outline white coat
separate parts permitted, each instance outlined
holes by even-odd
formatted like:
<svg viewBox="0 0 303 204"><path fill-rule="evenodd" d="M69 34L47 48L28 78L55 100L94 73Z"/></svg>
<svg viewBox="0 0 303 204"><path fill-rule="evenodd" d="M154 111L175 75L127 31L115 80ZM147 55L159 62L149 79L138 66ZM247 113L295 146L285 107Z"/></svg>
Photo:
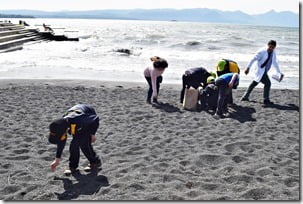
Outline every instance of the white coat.
<svg viewBox="0 0 303 204"><path fill-rule="evenodd" d="M255 69L253 70L254 76L254 81L258 82L258 83L260 82L265 71L265 67L261 68L261 66L266 60L268 56L267 47L266 47L258 50L252 60L248 63L247 67L250 69L252 66L253 64ZM275 49L272 54L272 63L270 68L269 69L273 66L278 74L282 74L280 70L279 66L276 59L276 54ZM254 64L255 61L257 61L258 62Z"/></svg>

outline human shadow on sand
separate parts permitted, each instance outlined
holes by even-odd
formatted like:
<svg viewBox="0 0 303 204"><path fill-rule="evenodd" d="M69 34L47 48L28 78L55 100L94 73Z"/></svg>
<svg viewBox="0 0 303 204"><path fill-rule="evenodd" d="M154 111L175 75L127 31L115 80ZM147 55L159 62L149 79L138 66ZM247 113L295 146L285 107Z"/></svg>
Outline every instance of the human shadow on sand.
<svg viewBox="0 0 303 204"><path fill-rule="evenodd" d="M153 103L152 106L156 108L164 111L170 113L177 112L182 113L182 112L179 108L172 105L168 103L163 103L159 102L157 103Z"/></svg>
<svg viewBox="0 0 303 204"><path fill-rule="evenodd" d="M262 102L254 100L251 100L248 102L253 103L257 103L262 104L262 107L265 108L275 108L281 110L291 110L300 112L299 111L299 107L297 105L293 104L288 104L282 105L274 103L275 104L265 104Z"/></svg>
<svg viewBox="0 0 303 204"><path fill-rule="evenodd" d="M81 195L93 195L95 194L103 187L109 186L108 180L107 177L106 177L102 175L98 175L98 171L94 171L87 174L82 174L78 172L72 175L76 180L77 181L73 181L68 178L65 178L55 177L54 180L62 180L63 182L65 191L62 193L54 193L58 196L58 200L69 200L76 199Z"/></svg>
<svg viewBox="0 0 303 204"><path fill-rule="evenodd" d="M299 111L299 107L297 105L293 104L280 105L278 104L272 104L270 105L263 105L264 108L275 108L281 110L291 110L300 112Z"/></svg>
<svg viewBox="0 0 303 204"><path fill-rule="evenodd" d="M233 104L230 108L234 110L232 113L231 111L228 117L231 118L235 119L242 123L250 121L256 121L256 119L252 117L252 114L256 112L255 108L254 108Z"/></svg>

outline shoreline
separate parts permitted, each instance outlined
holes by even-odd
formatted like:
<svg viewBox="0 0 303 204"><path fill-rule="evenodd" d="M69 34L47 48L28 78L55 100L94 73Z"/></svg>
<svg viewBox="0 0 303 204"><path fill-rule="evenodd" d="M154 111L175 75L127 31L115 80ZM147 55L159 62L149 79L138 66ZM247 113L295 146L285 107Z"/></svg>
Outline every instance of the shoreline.
<svg viewBox="0 0 303 204"><path fill-rule="evenodd" d="M184 111L179 101L181 86L177 85L161 84L159 105L149 105L145 103L147 83L116 82L81 80L0 80L0 99L2 106L0 112L0 135L5 139L0 142L1 151L0 178L0 199L5 201L28 200L187 200L279 200L292 201L300 199L300 105L299 90L271 89L271 99L275 104L265 108L262 103L263 89L254 89L251 102L243 102L239 99L246 89L238 88L232 92L236 105L229 107L230 117L219 120L214 119L211 112ZM88 173L81 170L79 174L64 177L63 170L68 165L70 136L63 152L60 164L55 172L51 172L49 166L55 155L55 146L47 142L48 126L52 120L59 117L69 108L78 103L92 104L100 118L100 125L96 135L98 140L93 145L96 152L102 159L102 172ZM88 165L86 159L81 152L79 168Z"/></svg>
<svg viewBox="0 0 303 204"><path fill-rule="evenodd" d="M104 86L108 85L108 87L123 86L127 88L135 87L140 86L146 86L147 88L147 82L142 82L118 81L106 80L84 79L0 79L0 88L3 87L1 86L6 87L11 84L12 85L44 85L42 84L54 85L73 86L78 85L76 86L95 87ZM182 88L182 81L180 84L176 83L167 83L165 82L161 84L161 87L169 87L171 88L180 87L180 91ZM281 88L271 88L271 90L289 90L298 91L301 89ZM263 84L260 83L260 86L255 87L255 89L263 89ZM245 89L248 87L238 87L238 89Z"/></svg>

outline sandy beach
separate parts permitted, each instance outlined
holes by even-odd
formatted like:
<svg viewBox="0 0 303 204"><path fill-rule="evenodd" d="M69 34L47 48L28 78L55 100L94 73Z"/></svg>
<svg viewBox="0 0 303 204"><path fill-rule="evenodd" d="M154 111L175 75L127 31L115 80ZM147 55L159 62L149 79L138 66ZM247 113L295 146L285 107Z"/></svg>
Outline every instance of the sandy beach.
<svg viewBox="0 0 303 204"><path fill-rule="evenodd" d="M159 99L160 105L149 105L145 103L147 84L98 81L26 80L0 80L1 107L0 112L1 159L0 168L0 200L7 200L300 200L300 175L299 90L271 89L271 100L276 104L265 108L262 103L263 86L259 85L251 95L251 102L241 102L240 98L246 89L240 88L233 91L235 105L229 107L230 117L218 120L214 119L212 113L185 111L179 103L180 85L162 84ZM50 144L47 139L49 122L59 117L69 108L78 103L87 103L93 106L100 117L100 126L97 132L97 140L94 146L103 163L101 171L89 173L82 171L74 176L66 176L62 173L68 164L70 136L64 150L61 163L55 172L51 172L49 166L55 155L55 145ZM84 167L88 162L81 153L80 166Z"/></svg>

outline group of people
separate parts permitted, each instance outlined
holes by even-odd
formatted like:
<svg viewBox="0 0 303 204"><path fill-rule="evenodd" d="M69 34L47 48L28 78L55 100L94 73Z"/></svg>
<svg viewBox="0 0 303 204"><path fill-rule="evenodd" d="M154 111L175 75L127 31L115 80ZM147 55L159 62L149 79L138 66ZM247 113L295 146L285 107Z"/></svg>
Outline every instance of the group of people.
<svg viewBox="0 0 303 204"><path fill-rule="evenodd" d="M67 140L67 134L73 135L69 150L70 151L69 166L65 171L66 175L72 174L78 171L80 155L80 149L88 160L89 164L84 170L90 171L101 168L101 160L95 152L93 148L92 143L96 141L96 132L99 126L99 118L94 108L89 105L83 104L79 104L69 109L62 117L53 121L49 126L49 135L48 139L50 143L57 145L56 158L50 163L51 170L54 171L59 164L63 150ZM218 118L224 117L224 114L228 112L227 105L233 103L232 89L236 89L239 84L239 79L240 70L236 62L231 60L223 59L217 63L216 73L209 72L203 67L194 68L186 70L182 78L183 85L180 96L180 102L182 103L185 97L185 89L192 87L196 89L201 86L199 103L201 108L205 110L210 109L215 111L214 116ZM272 104L269 97L271 83L268 74L269 69L273 66L280 75L280 81L283 77L277 62L275 50L276 42L271 39L265 48L259 49L255 55L249 63L244 72L247 75L255 62L256 66L254 78L241 99L243 101L249 101L249 97L252 91L260 82L264 84L264 104ZM166 60L160 57L155 56L150 58L152 65L144 70L144 75L149 86L146 102L149 104L154 103L158 103L158 99L160 84L163 80L162 75L168 65Z"/></svg>
<svg viewBox="0 0 303 204"><path fill-rule="evenodd" d="M199 104L201 109L211 109L215 110L214 116L217 118L223 118L228 111L227 104L233 104L232 89L236 89L239 84L240 76L240 70L238 65L234 60L222 59L217 64L216 73L207 71L204 67L191 68L186 70L182 77L182 88L180 96L180 102L183 103L185 91L191 87L198 90L198 87L202 87L199 96ZM254 78L241 99L241 101L249 101L249 97L252 91L260 82L264 84L263 102L267 105L273 104L269 97L270 93L271 82L267 73L273 66L280 77L278 81L282 80L284 75L281 72L278 64L275 50L277 41L271 40L267 43L267 46L258 50L254 57L250 60L244 73L248 74L252 66L255 65L254 74ZM157 103L160 85L163 79L162 76L164 70L169 66L165 59L156 56L151 58L152 66L145 68L144 75L149 85L147 99L147 103L151 103L151 97L153 97L153 102Z"/></svg>

